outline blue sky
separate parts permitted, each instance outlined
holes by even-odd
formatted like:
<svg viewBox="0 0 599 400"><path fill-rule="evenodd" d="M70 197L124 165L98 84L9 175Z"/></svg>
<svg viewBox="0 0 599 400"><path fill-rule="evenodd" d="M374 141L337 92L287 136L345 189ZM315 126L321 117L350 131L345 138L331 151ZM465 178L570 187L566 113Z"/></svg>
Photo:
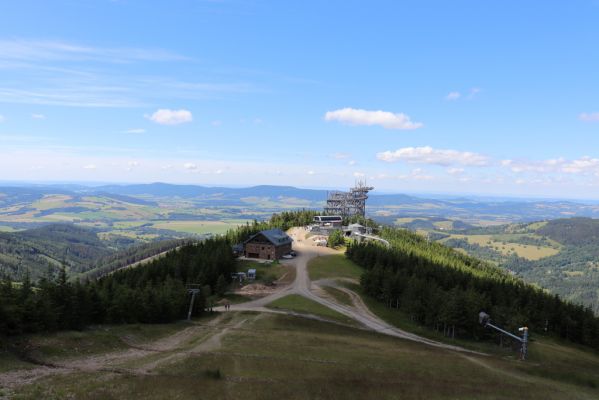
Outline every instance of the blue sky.
<svg viewBox="0 0 599 400"><path fill-rule="evenodd" d="M365 178L380 191L599 198L599 4L597 0L559 1L236 1L164 1L102 0L24 1L3 3L0 19L0 180L57 181L165 182L219 185L286 184L295 186L341 188Z"/></svg>

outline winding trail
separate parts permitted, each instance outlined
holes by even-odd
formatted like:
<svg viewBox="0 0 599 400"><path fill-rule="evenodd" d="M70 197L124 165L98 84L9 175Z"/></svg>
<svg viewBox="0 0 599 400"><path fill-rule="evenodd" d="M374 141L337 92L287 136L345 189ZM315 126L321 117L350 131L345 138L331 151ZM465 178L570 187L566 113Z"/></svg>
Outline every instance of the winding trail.
<svg viewBox="0 0 599 400"><path fill-rule="evenodd" d="M304 239L306 231L300 228L292 228L289 233L294 240L294 249L298 256L290 261L284 261L284 263L296 264L296 278L292 285L288 286L277 292L259 299L229 306L231 311L245 311L274 312L266 307L269 303L291 294L298 294L348 317L358 322L366 328L373 331L392 336L425 344L431 346L461 352L482 355L486 354L478 352L461 347L447 344L425 338L390 325L371 312L358 295L349 289L341 289L349 295L354 303L354 307L349 307L319 296L313 292L313 282L309 279L308 262L317 257L329 255L340 254L340 252L326 247L317 246ZM217 307L216 311L224 311L224 307Z"/></svg>
<svg viewBox="0 0 599 400"><path fill-rule="evenodd" d="M53 363L38 362L36 366L30 369L22 369L0 373L0 388L11 389L28 384L48 376L69 374L75 372L104 372L135 375L152 375L156 369L179 361L190 355L213 352L220 347L222 338L231 330L240 329L248 318L260 318L260 313L253 317L232 314L236 324L223 327L222 322L228 318L228 313L223 313L218 317L204 325L194 323L188 327L169 336L147 344L137 345L128 341L126 337L122 339L129 345L129 349ZM267 313L299 315L291 311L275 310L266 307L269 303L291 294L301 295L352 319L360 323L365 329L443 349L459 352L466 358L485 368L492 368L480 361L466 355L487 355L478 352L428 339L392 326L373 314L356 293L339 285L332 279L315 282L310 281L307 267L310 260L322 256L340 254L340 252L329 248L316 246L304 239L305 231L299 228L294 228L289 233L294 239L294 248L298 255L292 260L285 260L282 264L295 265L296 275L294 282L267 296L244 303L230 305L230 311L250 311ZM349 295L354 306L343 305L324 297L319 296L314 292L322 292L319 286L335 286ZM225 311L223 306L214 308L217 311ZM324 320L317 316L306 316L313 319Z"/></svg>

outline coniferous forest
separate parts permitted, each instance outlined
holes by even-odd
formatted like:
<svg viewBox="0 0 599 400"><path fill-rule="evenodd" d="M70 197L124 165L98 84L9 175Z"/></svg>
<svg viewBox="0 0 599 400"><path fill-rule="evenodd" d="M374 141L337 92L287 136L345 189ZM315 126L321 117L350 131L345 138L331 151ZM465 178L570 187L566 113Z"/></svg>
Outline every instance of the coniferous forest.
<svg viewBox="0 0 599 400"><path fill-rule="evenodd" d="M496 267L404 230L384 227L379 234L391 243L390 248L371 243L349 245L347 257L364 268L361 284L365 293L409 316L413 321L452 337L480 339L492 335L478 324L478 314L482 309L490 314L495 322L511 330L526 325L534 332L546 332L577 343L599 348L599 320L589 309L563 301L558 297L525 283ZM221 237L183 246L158 259L138 267L119 270L94 280L82 282L69 280L64 267L57 276L46 276L34 283L27 277L17 285L5 277L0 284L0 335L13 335L21 333L83 328L87 325L102 323L146 323L169 322L185 318L190 299L185 285L193 284L201 286L201 295L196 297L195 314L200 315L212 300L212 294L220 291L229 282L236 267L232 247L259 230L277 227L284 229L308 224L316 213L311 210L277 214L269 221L244 225Z"/></svg>
<svg viewBox="0 0 599 400"><path fill-rule="evenodd" d="M413 321L439 331L450 337L471 338L481 338L490 335L478 322L478 313L483 310L490 314L495 322L513 331L522 326L528 326L532 332L546 332L577 343L599 348L599 320L589 308L562 301L559 297L527 284L492 265L457 252L440 244L428 241L423 237L402 229L386 228L380 234L392 244L387 248L377 244L355 244L347 248L347 256L366 270L361 279L361 286L365 292L392 308L396 308L410 317Z"/></svg>
<svg viewBox="0 0 599 400"><path fill-rule="evenodd" d="M34 287L27 276L18 286L6 278L0 285L0 334L9 335L31 332L71 329L80 329L90 324L105 323L145 323L168 322L181 319L186 315L190 299L185 284L199 284L202 288L201 295L196 297L195 313L199 314L204 310L206 300L214 291L219 280L231 281L231 273L235 271L235 260L227 240L220 238L184 246L166 256L139 267L117 271L98 280L84 283L68 281L64 268L55 278L42 278Z"/></svg>
<svg viewBox="0 0 599 400"><path fill-rule="evenodd" d="M68 329L80 329L90 324L105 323L146 323L169 322L184 318L188 310L190 298L186 289L187 284L200 285L201 291L194 306L194 314L198 315L203 312L213 293L217 292L219 287L231 281L231 273L235 271L235 260L231 246L246 239L252 234L264 229L277 227L282 229L309 224L317 213L311 210L274 214L270 221L243 225L221 237L179 247L163 257L138 267L109 272L121 264L110 263L96 271L105 272L103 277L83 282L69 280L64 266L57 275L50 274L33 283L27 273L22 282L15 284L6 275L0 283L0 335L12 335L30 332L48 331Z"/></svg>

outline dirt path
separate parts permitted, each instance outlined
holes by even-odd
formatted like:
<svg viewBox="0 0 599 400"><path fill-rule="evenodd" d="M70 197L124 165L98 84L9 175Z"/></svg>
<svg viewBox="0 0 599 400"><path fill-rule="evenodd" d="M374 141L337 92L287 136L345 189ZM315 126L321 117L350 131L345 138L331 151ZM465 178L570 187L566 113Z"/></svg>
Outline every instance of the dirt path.
<svg viewBox="0 0 599 400"><path fill-rule="evenodd" d="M86 372L102 371L138 375L151 374L153 369L182 359L188 355L217 350L220 346L222 338L232 329L240 328L248 319L244 319L231 326L221 329L221 322L226 319L227 315L221 315L204 325L196 324L156 341L139 345L132 342L126 337L122 339L132 347L126 350L57 362L49 362L39 361L37 366L31 369L0 373L0 388L11 389L28 384L48 376L66 374L79 371ZM128 362L136 365L132 368L127 366ZM143 358L150 358L147 362Z"/></svg>
<svg viewBox="0 0 599 400"><path fill-rule="evenodd" d="M354 307L339 304L329 299L317 296L312 290L313 285L309 278L307 265L309 261L317 257L336 254L342 254L338 251L324 247L316 246L310 241L304 239L305 230L298 228L293 228L289 233L294 240L294 248L298 255L292 262L296 269L296 278L292 285L268 296L252 301L231 306L231 311L265 311L266 305L278 299L291 294L298 294L340 313L358 322L366 328L380 333L425 344L436 347L454 351L484 355L482 353L428 339L395 327L382 320L370 311L359 296L350 290L343 288L346 293L350 295L354 303ZM224 311L224 307L219 307L216 311Z"/></svg>

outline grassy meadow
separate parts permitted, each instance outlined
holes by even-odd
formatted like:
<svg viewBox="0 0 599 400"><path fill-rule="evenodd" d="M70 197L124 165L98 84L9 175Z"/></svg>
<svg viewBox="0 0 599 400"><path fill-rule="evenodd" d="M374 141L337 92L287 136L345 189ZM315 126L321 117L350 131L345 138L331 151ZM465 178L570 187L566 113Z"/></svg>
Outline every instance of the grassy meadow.
<svg viewBox="0 0 599 400"><path fill-rule="evenodd" d="M599 378L599 355L547 341L535 346L540 355L525 363L495 356L481 356L462 354L344 326L292 316L245 313L229 313L223 318L208 322L198 321L192 325L195 335L185 337L182 325L175 324L173 337L182 338L175 348L143 354L138 358L114 363L110 369L98 370L75 369L64 373L43 377L25 386L0 389L2 393L13 399L166 399L312 399L543 399L597 399L599 391L595 385ZM93 332L85 332L89 347L106 348L107 344ZM65 335L63 346L73 345L67 333L57 335L55 345L60 345L61 335ZM114 336L115 348L124 346L120 337ZM131 334L124 326L121 334L125 336L138 332L135 326ZM63 355L53 355L53 360L58 363ZM144 346L153 346L150 339Z"/></svg>
<svg viewBox="0 0 599 400"><path fill-rule="evenodd" d="M362 268L358 266L346 258L345 255L339 254L340 255L321 256L310 261L308 265L309 278L314 281L324 279L344 278L349 279L358 280L363 272Z"/></svg>

